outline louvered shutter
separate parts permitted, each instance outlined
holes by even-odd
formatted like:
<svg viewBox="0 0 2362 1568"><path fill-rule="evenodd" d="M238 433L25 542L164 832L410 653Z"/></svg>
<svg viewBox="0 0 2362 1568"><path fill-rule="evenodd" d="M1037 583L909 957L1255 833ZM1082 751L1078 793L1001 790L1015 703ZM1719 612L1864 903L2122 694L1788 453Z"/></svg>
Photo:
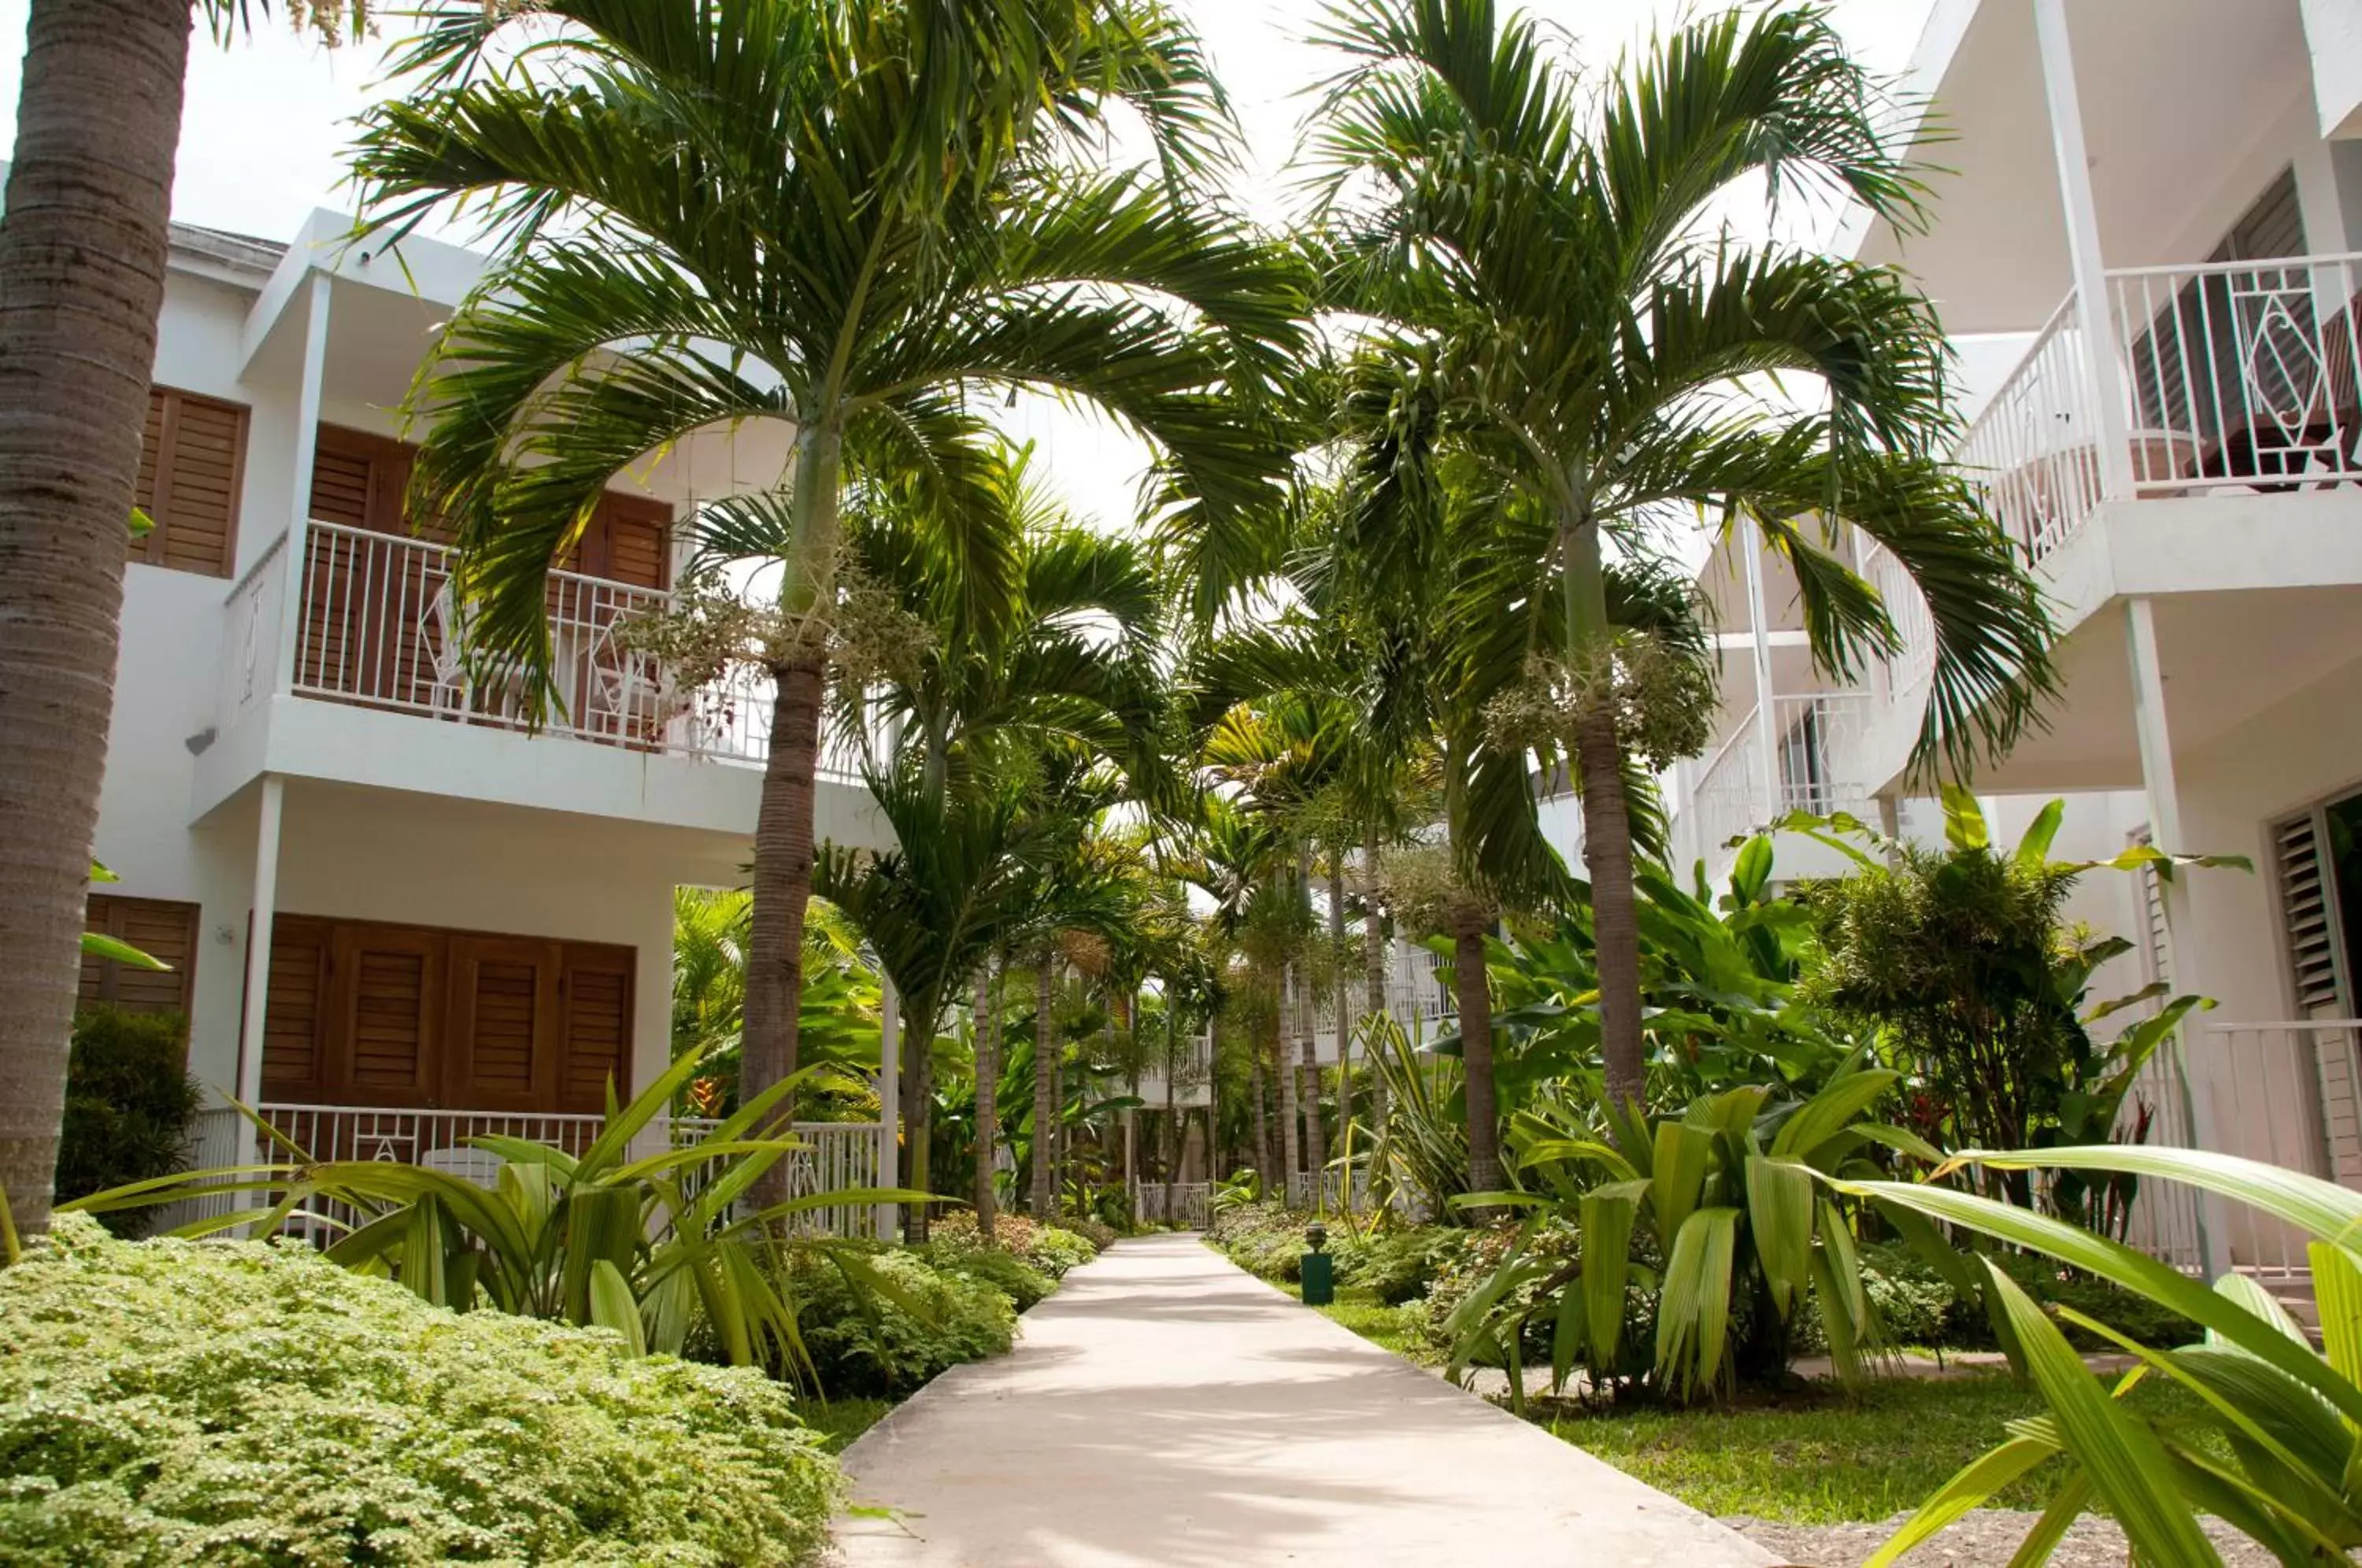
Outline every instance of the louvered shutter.
<svg viewBox="0 0 2362 1568"><path fill-rule="evenodd" d="M226 577L234 562L248 410L238 405L161 387L152 388L145 424L135 502L155 525L149 533L130 542L131 559L175 569Z"/></svg>
<svg viewBox="0 0 2362 1568"><path fill-rule="evenodd" d="M660 502L611 493L602 498L586 538L582 569L593 575L638 587L661 590L668 586L670 509Z"/></svg>
<svg viewBox="0 0 2362 1568"><path fill-rule="evenodd" d="M443 983L444 938L435 933L392 926L343 926L336 933L333 974L338 1026L330 1037L329 1084L345 1086L351 1102L403 1106L430 1103L447 999Z"/></svg>
<svg viewBox="0 0 2362 1568"><path fill-rule="evenodd" d="M273 921L265 1015L261 1079L267 1098L313 1102L325 1098L326 1030L331 951L330 929L325 922L281 915Z"/></svg>
<svg viewBox="0 0 2362 1568"><path fill-rule="evenodd" d="M514 938L454 936L450 941L453 984L444 1104L472 1109L529 1111L549 1110L558 1077L558 945Z"/></svg>
<svg viewBox="0 0 2362 1568"><path fill-rule="evenodd" d="M563 989L565 1054L560 1103L568 1110L592 1112L602 1110L611 1078L619 1100L631 1093L630 1059L635 954L631 950L571 944L567 951Z"/></svg>
<svg viewBox="0 0 2362 1568"><path fill-rule="evenodd" d="M88 900L85 930L124 941L172 966L169 971L156 971L86 955L83 961L78 993L79 1005L108 1005L137 1012L175 1012L186 1015L192 992L199 910L194 904L93 893Z"/></svg>
<svg viewBox="0 0 2362 1568"><path fill-rule="evenodd" d="M2310 812L2278 824L2273 831L2273 848L2296 1017L2347 1017L2341 955L2338 950L2334 893L2322 851L2318 815Z"/></svg>

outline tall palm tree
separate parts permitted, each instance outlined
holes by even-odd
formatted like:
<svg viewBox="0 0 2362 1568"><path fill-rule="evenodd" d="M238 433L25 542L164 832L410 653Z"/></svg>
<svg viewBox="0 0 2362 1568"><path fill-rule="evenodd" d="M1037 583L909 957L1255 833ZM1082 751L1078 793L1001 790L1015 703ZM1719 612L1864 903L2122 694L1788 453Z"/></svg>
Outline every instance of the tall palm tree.
<svg viewBox="0 0 2362 1568"><path fill-rule="evenodd" d="M1468 773L1463 850L1473 870L1495 878L1529 878L1533 808L1526 752L1570 759L1582 793L1599 954L1607 1090L1619 1102L1644 1092L1626 720L1661 705L1643 688L1658 659L1614 626L1606 569L1620 554L1642 553L1669 515L1754 522L1794 569L1816 662L1842 673L1898 643L1886 604L1837 552L1845 524L1890 549L1928 601L1938 648L1919 755L1959 768L2014 740L2052 686L2047 617L2003 536L1937 458L1955 427L1934 311L1893 272L1728 234L1712 217L1749 180L1769 193L1845 196L1906 227L1921 219L1912 171L1890 150L1890 106L1817 8L1794 7L1707 17L1659 38L1597 82L1584 83L1529 18L1499 17L1491 0L1343 0L1322 31L1342 60L1313 140L1326 174L1329 298L1394 324L1385 346L1436 411L1440 442L1488 494L1493 570L1469 574L1458 613L1494 657L1459 672L1454 701L1476 713L1503 700L1551 717L1550 730ZM1815 379L1818 400L1799 402L1772 384L1780 375Z"/></svg>
<svg viewBox="0 0 2362 1568"><path fill-rule="evenodd" d="M165 283L171 193L180 138L185 72L197 16L224 36L242 21L246 6L217 0L34 0L28 10L16 138L0 224L0 1183L26 1231L46 1229L63 1104L79 952L112 707L126 548ZM359 4L293 7L331 37Z"/></svg>
<svg viewBox="0 0 2362 1568"><path fill-rule="evenodd" d="M1151 440L1163 458L1163 515L1196 549L1222 555L1282 460L1253 410L1256 391L1297 341L1304 298L1296 266L1204 195L1198 180L1228 156L1228 115L1188 34L1156 0L1032 0L957 7L900 0L550 0L524 9L534 49L513 56L509 7L428 0L426 28L403 61L420 85L370 116L355 165L379 223L397 234L439 203L469 198L509 244L454 317L416 397L428 423L412 500L453 520L480 654L546 668L544 581L613 474L692 432L769 422L792 433L793 455L778 485L708 509L775 536L780 569L756 652L775 683L772 742L756 831L746 1070L750 1088L794 1068L798 937L812 852L812 800L823 687L848 614L841 502L848 485L904 488L921 503L981 610L1006 600L1013 562L998 530L990 431L971 403L1030 388L1092 402ZM1155 168L1109 170L1091 155L1114 105L1147 129Z"/></svg>

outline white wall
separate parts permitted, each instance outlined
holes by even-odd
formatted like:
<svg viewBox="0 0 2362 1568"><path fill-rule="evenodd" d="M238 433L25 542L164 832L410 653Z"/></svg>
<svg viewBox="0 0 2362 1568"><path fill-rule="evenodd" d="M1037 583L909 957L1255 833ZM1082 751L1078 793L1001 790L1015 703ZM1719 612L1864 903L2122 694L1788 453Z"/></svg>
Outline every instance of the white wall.
<svg viewBox="0 0 2362 1568"><path fill-rule="evenodd" d="M2349 0L2301 0L2301 10L2308 46L2312 54L2313 97L2320 134L2324 138L2362 137L2362 11Z"/></svg>

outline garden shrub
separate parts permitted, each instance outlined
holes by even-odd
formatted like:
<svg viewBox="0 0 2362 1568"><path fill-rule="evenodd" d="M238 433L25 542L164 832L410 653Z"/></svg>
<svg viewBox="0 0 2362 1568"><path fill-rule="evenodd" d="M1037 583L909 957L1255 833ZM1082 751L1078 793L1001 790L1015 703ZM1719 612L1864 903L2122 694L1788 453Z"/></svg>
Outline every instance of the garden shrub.
<svg viewBox="0 0 2362 1568"><path fill-rule="evenodd" d="M1989 1321L1974 1299L1962 1299L1938 1272L1903 1244L1872 1242L1860 1249L1865 1284L1894 1345L1954 1349L1993 1349L1996 1343ZM2199 1327L2144 1296L2100 1279L2074 1274L2044 1258L2004 1252L1988 1254L2039 1303L2074 1309L2146 1344L2173 1348L2199 1339ZM2086 1351L2116 1349L2084 1331L2062 1324L2070 1342Z"/></svg>
<svg viewBox="0 0 2362 1568"><path fill-rule="evenodd" d="M835 1466L796 1418L789 1392L756 1372L632 1356L615 1334L493 1313L452 1314L387 1281L346 1271L302 1247L254 1243L115 1241L84 1216L62 1213L20 1264L0 1271L0 1562L109 1563L404 1564L491 1561L551 1563L782 1564L807 1561L820 1551L838 1486Z"/></svg>
<svg viewBox="0 0 2362 1568"><path fill-rule="evenodd" d="M203 1087L186 1072L185 1022L178 1013L137 1013L102 1005L78 1014L74 1023L56 1177L56 1198L60 1203L130 1183L173 1175L189 1165L191 1129L203 1102ZM152 1209L131 1209L109 1213L100 1221L118 1236L143 1236L156 1218Z"/></svg>
<svg viewBox="0 0 2362 1568"><path fill-rule="evenodd" d="M1094 1254L1104 1250L1118 1239L1119 1233L1114 1227L1096 1218L1069 1211L1060 1216L1055 1228L1063 1229L1082 1238L1089 1243Z"/></svg>
<svg viewBox="0 0 2362 1568"><path fill-rule="evenodd" d="M841 1267L823 1257L799 1261L789 1282L801 1338L822 1390L827 1397L904 1397L950 1367L1010 1351L1014 1339L1015 1309L1001 1289L981 1278L933 1266L912 1251L880 1249L864 1261L902 1301L857 1288Z"/></svg>
<svg viewBox="0 0 2362 1568"><path fill-rule="evenodd" d="M977 1247L945 1247L933 1242L916 1253L937 1271L954 1273L991 1285L1009 1297L1015 1310L1024 1312L1056 1289L1055 1280L1010 1252Z"/></svg>
<svg viewBox="0 0 2362 1568"><path fill-rule="evenodd" d="M1063 1227L1040 1224L1023 1214L1001 1214L996 1218L995 1234L998 1249L1022 1259L1027 1264L1056 1281L1071 1268L1092 1260L1099 1250L1083 1236ZM933 1221L930 1228L930 1245L948 1252L983 1249L983 1242L973 1210L961 1209Z"/></svg>
<svg viewBox="0 0 2362 1568"><path fill-rule="evenodd" d="M1392 1306L1411 1302L1427 1295L1440 1264L1457 1252L1463 1231L1431 1226L1418 1226L1352 1236L1350 1257L1341 1248L1340 1282L1369 1290L1380 1302Z"/></svg>

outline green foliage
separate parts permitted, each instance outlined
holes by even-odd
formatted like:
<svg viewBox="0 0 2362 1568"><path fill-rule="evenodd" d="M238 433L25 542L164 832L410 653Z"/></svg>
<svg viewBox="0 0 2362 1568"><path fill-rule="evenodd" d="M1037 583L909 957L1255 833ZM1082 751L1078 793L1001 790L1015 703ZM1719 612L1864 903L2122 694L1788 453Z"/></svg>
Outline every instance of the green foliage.
<svg viewBox="0 0 2362 1568"><path fill-rule="evenodd" d="M1118 1239L1119 1233L1115 1227L1097 1218L1068 1211L1061 1215L1055 1227L1083 1239L1092 1247L1094 1254L1110 1245Z"/></svg>
<svg viewBox="0 0 2362 1568"><path fill-rule="evenodd" d="M1332 1215L1324 1220L1337 1286L1360 1292L1381 1306L1401 1306L1424 1297L1440 1272L1462 1254L1477 1233L1451 1226L1380 1225L1364 1230ZM1206 1239L1240 1266L1269 1281L1291 1285L1300 1280L1302 1254L1309 1249L1305 1231L1317 1216L1274 1203L1241 1203L1219 1211Z"/></svg>
<svg viewBox="0 0 2362 1568"><path fill-rule="evenodd" d="M1024 1312L1055 1290L1057 1282L1017 1255L994 1249L946 1246L933 1241L913 1252L939 1273L956 1274L991 1286L1009 1297L1016 1311Z"/></svg>
<svg viewBox="0 0 2362 1568"><path fill-rule="evenodd" d="M1860 1277L1851 1218L1819 1185L1824 1175L1881 1173L1870 1153L1881 1144L1934 1161L1937 1153L1908 1133L1871 1120L1871 1109L1894 1087L1898 1074L1848 1066L1808 1099L1783 1098L1759 1085L1696 1099L1681 1115L1655 1120L1545 1098L1514 1119L1510 1143L1535 1194L1533 1214L1498 1266L1448 1320L1455 1363L1485 1359L1548 1320L1554 1385L1583 1366L1595 1390L1629 1380L1677 1403L1727 1397L1738 1382L1775 1378L1786 1373L1808 1302L1815 1309L1838 1376L1850 1383L1864 1375L1863 1352L1884 1338ZM1653 1349L1638 1360L1634 1297L1653 1298ZM1562 1262L1541 1240L1562 1225L1580 1235L1579 1254Z"/></svg>
<svg viewBox="0 0 2362 1568"><path fill-rule="evenodd" d="M1094 1259L1098 1250L1091 1242L1069 1229L1040 1223L1023 1213L1003 1213L996 1218L994 1245L1054 1281L1073 1268ZM931 1228L929 1246L946 1257L961 1252L982 1249L985 1245L973 1210L956 1210L937 1220Z"/></svg>
<svg viewBox="0 0 2362 1568"><path fill-rule="evenodd" d="M301 1206L334 1205L355 1218L327 1250L329 1260L368 1273L392 1275L425 1300L463 1310L482 1304L512 1314L612 1327L637 1345L679 1355L695 1342L713 1346L730 1364L767 1365L792 1377L809 1372L794 1312L775 1284L778 1230L821 1207L922 1198L895 1189L839 1189L745 1213L737 1208L766 1171L798 1146L777 1128L778 1108L822 1069L808 1069L769 1087L690 1146L633 1161L629 1148L702 1066L693 1054L677 1061L630 1104L608 1115L598 1138L579 1154L528 1140L484 1135L469 1142L502 1161L492 1190L445 1170L389 1161L316 1162L258 1116L253 1119L281 1163L138 1182L73 1204L98 1214L259 1190L270 1206L259 1216L235 1210L182 1227L175 1235L196 1236L243 1227L267 1236ZM852 1243L807 1235L793 1242L799 1252L848 1252L840 1266L855 1278L867 1266Z"/></svg>
<svg viewBox="0 0 2362 1568"><path fill-rule="evenodd" d="M684 1113L717 1117L735 1110L753 898L747 891L683 888L675 892L672 1017L672 1055L700 1055L704 1066L684 1093ZM877 974L860 953L857 935L827 900L814 898L807 905L798 1016L799 1063L876 1070L880 1059L880 993ZM809 1121L876 1119L876 1094L849 1077L813 1081L797 1103L798 1119Z"/></svg>
<svg viewBox="0 0 2362 1568"><path fill-rule="evenodd" d="M185 1021L177 1014L143 1014L101 1006L78 1014L74 1025L55 1187L57 1200L67 1201L125 1184L169 1176L186 1167L192 1127L203 1102L203 1088L186 1070ZM116 1234L134 1237L145 1233L151 1217L144 1210L126 1210L105 1215L102 1222Z"/></svg>
<svg viewBox="0 0 2362 1568"><path fill-rule="evenodd" d="M1008 1352L1012 1342L1016 1312L1010 1297L988 1279L965 1270L935 1267L916 1253L890 1250L869 1253L860 1269L849 1267L846 1251L798 1262L788 1283L805 1347L820 1386L831 1395L903 1397L950 1367Z"/></svg>
<svg viewBox="0 0 2362 1568"><path fill-rule="evenodd" d="M21 1562L143 1563L427 1564L457 1560L569 1563L789 1564L817 1554L838 1488L834 1467L798 1421L788 1392L755 1373L631 1356L615 1334L480 1313L455 1316L385 1282L346 1272L300 1246L112 1241L86 1218L62 1213L19 1264L0 1272L0 1559Z"/></svg>
<svg viewBox="0 0 2362 1568"><path fill-rule="evenodd" d="M2209 1286L2116 1242L2013 1204L1945 1186L1877 1181L1836 1184L1890 1212L1952 1225L2052 1259L2064 1269L2101 1279L2205 1331L2205 1340L2174 1348L2148 1344L2098 1317L2063 1305L2046 1312L2010 1275L1988 1264L1974 1278L2045 1400L2048 1417L2014 1426L2010 1439L1953 1476L1871 1560L1884 1565L1966 1510L2050 1461L2049 1508L2015 1561L2032 1565L2047 1560L2056 1537L2047 1527L2095 1499L2119 1519L2139 1561L2180 1564L2216 1560L2196 1532L2195 1509L2218 1516L2289 1565L2342 1559L2362 1541L2362 1264L2349 1240L2362 1230L2362 1196L2321 1179L2222 1154L2114 1145L1962 1156L1966 1162L2016 1172L2058 1169L2185 1182L2307 1236L2323 1347L2319 1350L2255 1280L2232 1273ZM2076 1327L2139 1358L2135 1370L2106 1389L2091 1381L2061 1329ZM2130 1391L2147 1382L2169 1382L2199 1401L2196 1408L2166 1419L2130 1401Z"/></svg>
<svg viewBox="0 0 2362 1568"><path fill-rule="evenodd" d="M2011 851L1995 845L1974 796L1954 785L1945 791L1947 845L1941 852L1882 839L1850 818L1791 817L1786 823L1852 855L1858 868L1846 878L1812 883L1803 896L1816 922L1816 942L1802 994L1832 1014L1875 1032L1915 1078L1913 1125L1945 1147L2014 1150L2077 1145L2140 1134L2147 1117L2120 1127L2125 1103L2149 1056L2190 1011L2213 1004L2192 997L2175 998L2105 1043L2094 1037L2093 1025L2130 1005L2164 996L2162 984L2105 1003L2088 1000L2089 983L2100 964L2132 948L2119 937L2094 941L2063 924L2060 911L2081 878L2094 868L2172 876L2178 865L2242 865L2235 858L2176 856L2138 845L2106 862L2062 862L2048 856L2066 805L2051 801ZM2080 1173L2067 1173L2045 1197L2061 1218L2122 1233L2135 1194L2128 1178L2090 1186ZM1988 1171L2019 1202L2032 1196L2023 1176ZM1893 861L1863 853L1847 839L1861 837Z"/></svg>

